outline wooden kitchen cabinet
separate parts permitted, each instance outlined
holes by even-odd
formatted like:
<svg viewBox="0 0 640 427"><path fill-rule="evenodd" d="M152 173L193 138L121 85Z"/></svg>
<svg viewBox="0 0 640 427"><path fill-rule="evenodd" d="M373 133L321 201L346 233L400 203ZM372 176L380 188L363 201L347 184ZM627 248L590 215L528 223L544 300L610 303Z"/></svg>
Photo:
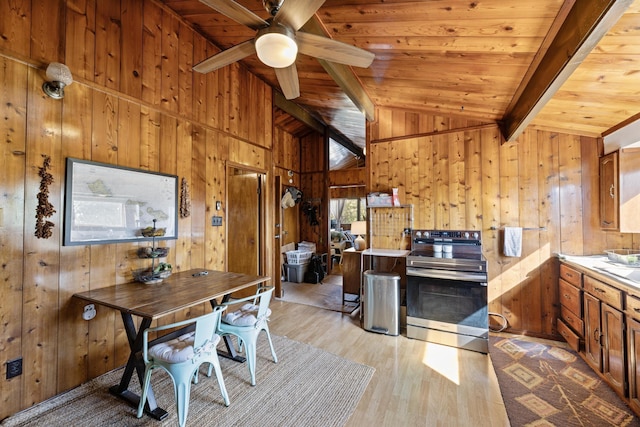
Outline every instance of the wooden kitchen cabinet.
<svg viewBox="0 0 640 427"><path fill-rule="evenodd" d="M636 233L640 232L640 223L637 219L640 208L640 148L626 148L619 151L608 154L600 159L600 218L601 228L607 230L617 230L621 232Z"/></svg>
<svg viewBox="0 0 640 427"><path fill-rule="evenodd" d="M618 192L619 188L618 179L618 152L613 152L600 158L600 224L602 229L618 230L618 219L619 209Z"/></svg>
<svg viewBox="0 0 640 427"><path fill-rule="evenodd" d="M588 364L595 370L602 373L612 388L622 396L626 395L626 377L625 336L624 332L625 326L625 320L622 310L622 301L623 295L621 291L586 275L584 281L584 306L585 350L585 358Z"/></svg>
<svg viewBox="0 0 640 427"><path fill-rule="evenodd" d="M580 351L582 347L581 343L584 336L584 328L582 302L583 298L582 293L582 274L579 272L561 263L560 270L559 286L560 314L557 324L558 331L575 351Z"/></svg>
<svg viewBox="0 0 640 427"><path fill-rule="evenodd" d="M341 267L343 276L343 301L345 294L351 294L359 296L360 292L361 276L361 251L357 251L353 248L348 248L343 252L342 259L342 263Z"/></svg>
<svg viewBox="0 0 640 427"><path fill-rule="evenodd" d="M640 365L638 362L640 359L640 322L631 316L627 316L628 370L629 385L628 383L629 404L636 413L640 412Z"/></svg>

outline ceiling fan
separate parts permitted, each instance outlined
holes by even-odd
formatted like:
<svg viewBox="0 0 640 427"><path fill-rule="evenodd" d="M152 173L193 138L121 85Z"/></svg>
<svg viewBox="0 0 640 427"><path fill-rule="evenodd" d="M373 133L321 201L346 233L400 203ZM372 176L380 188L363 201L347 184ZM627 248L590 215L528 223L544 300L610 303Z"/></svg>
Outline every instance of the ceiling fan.
<svg viewBox="0 0 640 427"><path fill-rule="evenodd" d="M263 5L272 17L265 20L243 6L231 0L199 0L226 17L257 31L255 37L221 52L195 65L192 70L202 73L211 72L256 53L261 62L273 68L284 95L288 100L300 96L299 82L295 61L298 53L337 63L365 68L371 64L375 56L373 53L326 37L298 30L310 19L326 0L263 0Z"/></svg>

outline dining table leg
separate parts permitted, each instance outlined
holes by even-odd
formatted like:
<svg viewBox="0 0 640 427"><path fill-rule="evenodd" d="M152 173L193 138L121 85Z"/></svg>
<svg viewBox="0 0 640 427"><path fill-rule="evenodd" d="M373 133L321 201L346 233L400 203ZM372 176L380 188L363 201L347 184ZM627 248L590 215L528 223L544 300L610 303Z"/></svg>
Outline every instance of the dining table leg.
<svg viewBox="0 0 640 427"><path fill-rule="evenodd" d="M143 332L150 327L152 320L147 318L143 318L140 326L137 331L131 314L123 312L121 312L123 321L131 352L122 377L119 384L109 388L110 393L130 403L133 407L137 408L140 400L140 396L129 390L129 385L135 369L141 388L143 383L145 367L144 361L142 358ZM150 385L147 395L147 401L145 405L145 413L157 420L162 420L169 415L164 409L158 407L152 387Z"/></svg>

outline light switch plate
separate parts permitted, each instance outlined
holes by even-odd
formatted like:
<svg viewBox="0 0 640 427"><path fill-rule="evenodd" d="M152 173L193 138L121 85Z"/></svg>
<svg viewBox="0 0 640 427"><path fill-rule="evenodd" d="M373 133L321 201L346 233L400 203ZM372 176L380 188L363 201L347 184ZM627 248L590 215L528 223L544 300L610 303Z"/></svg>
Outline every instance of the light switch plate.
<svg viewBox="0 0 640 427"><path fill-rule="evenodd" d="M222 226L222 217L220 216L213 216L212 219L212 226Z"/></svg>

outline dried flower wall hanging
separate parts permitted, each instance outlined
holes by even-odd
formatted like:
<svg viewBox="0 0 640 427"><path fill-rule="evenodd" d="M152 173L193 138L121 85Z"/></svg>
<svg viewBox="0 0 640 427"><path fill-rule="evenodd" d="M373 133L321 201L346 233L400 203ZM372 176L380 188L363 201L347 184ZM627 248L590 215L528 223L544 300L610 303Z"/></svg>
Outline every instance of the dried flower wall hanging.
<svg viewBox="0 0 640 427"><path fill-rule="evenodd" d="M43 239L41 238L47 239L52 236L52 229L54 225L51 221L45 220L45 218L51 217L56 211L48 199L49 191L49 187L53 182L53 177L48 171L50 168L51 158L46 155L42 155L43 159L43 166L39 168L38 174L41 179L40 186L40 190L37 196L38 202L36 210L36 216L35 237Z"/></svg>
<svg viewBox="0 0 640 427"><path fill-rule="evenodd" d="M181 193L180 210L180 214L181 218L186 218L190 216L191 203L189 189L187 180L183 176L181 183Z"/></svg>

